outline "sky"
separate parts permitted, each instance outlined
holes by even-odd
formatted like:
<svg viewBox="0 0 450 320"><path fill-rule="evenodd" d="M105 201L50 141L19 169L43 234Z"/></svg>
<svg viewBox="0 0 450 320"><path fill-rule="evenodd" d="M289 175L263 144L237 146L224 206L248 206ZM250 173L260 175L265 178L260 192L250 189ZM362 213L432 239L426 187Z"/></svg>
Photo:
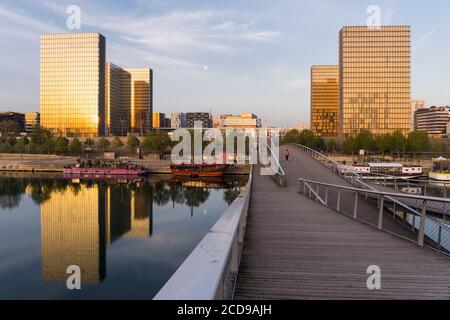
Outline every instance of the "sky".
<svg viewBox="0 0 450 320"><path fill-rule="evenodd" d="M412 25L412 98L426 99L429 105L450 105L450 0L369 0L148 0L98 1L72 0L68 1L0 0L0 111L39 111L39 38L40 34L73 32L66 27L68 5L77 5L81 11L81 29L74 32L101 32L107 39L107 60L124 67L151 67L154 73L154 111L166 113L175 112L204 111L216 114L238 114L242 112L255 112L268 126L295 127L302 123L309 123L310 93L310 67L315 64L338 64L338 32L344 25L366 25L369 15L366 10L372 5L379 6L382 25Z"/></svg>

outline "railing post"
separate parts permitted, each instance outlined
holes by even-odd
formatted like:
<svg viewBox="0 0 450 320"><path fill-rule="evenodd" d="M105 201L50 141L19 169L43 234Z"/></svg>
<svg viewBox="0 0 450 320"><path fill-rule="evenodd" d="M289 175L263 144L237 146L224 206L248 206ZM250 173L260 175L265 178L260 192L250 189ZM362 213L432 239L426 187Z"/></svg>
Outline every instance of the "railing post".
<svg viewBox="0 0 450 320"><path fill-rule="evenodd" d="M317 184L316 189L316 202L319 202L319 184Z"/></svg>
<svg viewBox="0 0 450 320"><path fill-rule="evenodd" d="M438 247L440 250L441 246L441 242L442 238L441 240L442 236L441 234L442 232L442 227L443 226L439 225L438 238Z"/></svg>
<svg viewBox="0 0 450 320"><path fill-rule="evenodd" d="M325 205L328 206L328 199L329 189L330 188L326 187L325 194Z"/></svg>
<svg viewBox="0 0 450 320"><path fill-rule="evenodd" d="M426 223L426 205L427 201L425 199L423 202L423 206L421 216L420 226L419 230L418 239L418 245L422 247L423 247L424 243L425 221Z"/></svg>
<svg viewBox="0 0 450 320"><path fill-rule="evenodd" d="M383 222L384 204L384 195L381 195L379 202L379 208L378 225L378 229L381 230L382 230Z"/></svg>
<svg viewBox="0 0 450 320"><path fill-rule="evenodd" d="M359 196L358 192L355 192L354 208L353 213L353 218L356 219L357 219L358 204L358 200Z"/></svg>
<svg viewBox="0 0 450 320"><path fill-rule="evenodd" d="M337 202L337 211L340 212L340 210L341 204L340 206L341 200L341 189L338 189Z"/></svg>
<svg viewBox="0 0 450 320"><path fill-rule="evenodd" d="M238 237L236 234L233 239L232 247L231 252L231 262L230 271L233 273L237 273L239 268L239 250Z"/></svg>

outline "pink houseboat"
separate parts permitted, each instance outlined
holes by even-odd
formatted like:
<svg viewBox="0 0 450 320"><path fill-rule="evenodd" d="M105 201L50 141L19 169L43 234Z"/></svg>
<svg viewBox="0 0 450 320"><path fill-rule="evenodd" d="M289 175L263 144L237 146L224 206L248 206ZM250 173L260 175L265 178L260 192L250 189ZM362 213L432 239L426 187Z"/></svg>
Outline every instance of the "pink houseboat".
<svg viewBox="0 0 450 320"><path fill-rule="evenodd" d="M65 176L82 176L87 177L91 176L93 177L100 176L104 177L125 176L139 176L144 175L148 173L148 171L138 166L129 164L113 163L102 162L100 165L94 164L89 161L83 163L79 163L74 167L66 167L62 170Z"/></svg>

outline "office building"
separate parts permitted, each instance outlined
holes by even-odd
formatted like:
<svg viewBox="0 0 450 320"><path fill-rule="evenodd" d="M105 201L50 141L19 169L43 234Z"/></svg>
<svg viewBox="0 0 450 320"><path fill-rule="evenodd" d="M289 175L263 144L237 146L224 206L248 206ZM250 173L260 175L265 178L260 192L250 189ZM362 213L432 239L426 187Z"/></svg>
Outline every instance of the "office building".
<svg viewBox="0 0 450 320"><path fill-rule="evenodd" d="M211 128L210 114L206 112L190 112L186 114L186 126L189 128L194 128L195 122L201 122L203 128Z"/></svg>
<svg viewBox="0 0 450 320"><path fill-rule="evenodd" d="M0 126L4 125L3 126L0 131L7 131L9 130L6 126L8 122L14 123L17 125L15 129L16 130L17 128L18 132L25 132L25 116L23 113L11 112L0 112Z"/></svg>
<svg viewBox="0 0 450 320"><path fill-rule="evenodd" d="M40 127L40 114L37 112L26 112L25 115L25 132L29 134L33 132L33 130Z"/></svg>
<svg viewBox="0 0 450 320"><path fill-rule="evenodd" d="M425 131L430 136L439 138L447 134L447 125L450 120L450 106L445 106L437 107L433 106L433 107L422 109L417 110L415 114L416 122L416 130Z"/></svg>
<svg viewBox="0 0 450 320"><path fill-rule="evenodd" d="M338 135L339 105L339 66L335 65L328 66L320 65L316 65L311 68L311 122L310 121L312 130L316 136L325 137L334 137Z"/></svg>
<svg viewBox="0 0 450 320"><path fill-rule="evenodd" d="M131 127L131 131L144 135L152 130L153 95L153 73L151 68L124 68L131 76L131 88L130 92L131 98L130 121Z"/></svg>
<svg viewBox="0 0 450 320"><path fill-rule="evenodd" d="M104 135L106 122L105 115L105 37L98 33L68 33L66 34L58 34L42 35L40 39L40 103L41 125L57 134L68 136L95 137Z"/></svg>
<svg viewBox="0 0 450 320"><path fill-rule="evenodd" d="M106 109L105 113L106 121L106 135L123 136L130 132L131 104L131 74L122 68L111 63L107 63L106 68Z"/></svg>
<svg viewBox="0 0 450 320"><path fill-rule="evenodd" d="M175 129L178 128L185 128L186 126L186 114L182 113L174 112L176 113L171 113L171 123L170 127Z"/></svg>
<svg viewBox="0 0 450 320"><path fill-rule="evenodd" d="M427 104L425 100L413 100L415 99L411 100L411 131L414 131L416 127L416 111L420 109L424 109L427 108Z"/></svg>
<svg viewBox="0 0 450 320"><path fill-rule="evenodd" d="M213 115L212 114L211 119L212 128L219 128L221 124L222 115Z"/></svg>
<svg viewBox="0 0 450 320"><path fill-rule="evenodd" d="M339 47L340 52L339 71L339 92L340 96L339 107L339 132L341 136L355 135L364 129L368 129L375 135L391 133L399 129L405 134L409 133L411 124L410 95L411 87L410 50L410 26L383 26L379 28L371 28L364 26L354 26L352 27L343 27L340 32Z"/></svg>
<svg viewBox="0 0 450 320"><path fill-rule="evenodd" d="M164 113L158 112L153 112L152 114L152 118L153 128L165 128L167 127L167 123L166 118Z"/></svg>
<svg viewBox="0 0 450 320"><path fill-rule="evenodd" d="M251 113L241 113L241 114L237 116L231 115L225 115L221 117L220 124L220 128L224 128L245 129L249 129L254 128L252 129L260 128L261 126L261 122L259 118L255 115Z"/></svg>

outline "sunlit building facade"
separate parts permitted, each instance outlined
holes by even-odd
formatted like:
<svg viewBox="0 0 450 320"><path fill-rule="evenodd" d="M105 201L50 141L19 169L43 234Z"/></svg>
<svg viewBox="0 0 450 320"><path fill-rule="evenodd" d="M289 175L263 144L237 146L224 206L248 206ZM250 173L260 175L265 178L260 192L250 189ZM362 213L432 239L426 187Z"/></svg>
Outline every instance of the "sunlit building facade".
<svg viewBox="0 0 450 320"><path fill-rule="evenodd" d="M219 128L223 128L248 129L255 129L261 127L261 120L255 115L251 113L242 113L239 115L225 115L221 116Z"/></svg>
<svg viewBox="0 0 450 320"><path fill-rule="evenodd" d="M43 280L58 282L65 281L70 276L66 272L68 267L74 265L79 266L81 270L81 278L83 283L99 283L104 279L106 271L106 248L104 211L102 191L96 186L87 187L80 184L80 189L76 192L69 188L64 191L53 192L50 199L41 204L41 243Z"/></svg>
<svg viewBox="0 0 450 320"><path fill-rule="evenodd" d="M165 114L160 112L153 112L152 115L152 124L153 128L166 128L167 126L167 121Z"/></svg>
<svg viewBox="0 0 450 320"><path fill-rule="evenodd" d="M152 130L153 95L153 71L149 68L125 68L124 70L131 74L131 87L130 91L131 99L130 119L131 127L131 131L144 135L145 134Z"/></svg>
<svg viewBox="0 0 450 320"><path fill-rule="evenodd" d="M411 99L411 75L410 62L411 58L410 37L410 26L384 26L377 28L371 28L363 26L343 27L340 32L340 53L339 84L340 88L339 123L339 132L341 136L354 135L366 128L376 135L394 132L399 129L405 134L410 131L411 121L410 103Z"/></svg>
<svg viewBox="0 0 450 320"><path fill-rule="evenodd" d="M69 33L65 34L41 35L40 56L40 103L41 125L57 134L68 136L95 137L105 135L105 40L104 36L98 33Z"/></svg>
<svg viewBox="0 0 450 320"><path fill-rule="evenodd" d="M29 134L30 133L32 133L34 129L38 128L40 125L40 114L37 112L26 112L25 115L25 132Z"/></svg>
<svg viewBox="0 0 450 320"><path fill-rule="evenodd" d="M339 105L339 65L333 65L327 66L321 65L317 65L311 67L311 128L316 136L325 137L334 137L338 135Z"/></svg>
<svg viewBox="0 0 450 320"><path fill-rule="evenodd" d="M106 108L105 112L106 124L106 135L125 136L130 130L131 104L131 74L122 68L111 63L107 63L106 68Z"/></svg>

